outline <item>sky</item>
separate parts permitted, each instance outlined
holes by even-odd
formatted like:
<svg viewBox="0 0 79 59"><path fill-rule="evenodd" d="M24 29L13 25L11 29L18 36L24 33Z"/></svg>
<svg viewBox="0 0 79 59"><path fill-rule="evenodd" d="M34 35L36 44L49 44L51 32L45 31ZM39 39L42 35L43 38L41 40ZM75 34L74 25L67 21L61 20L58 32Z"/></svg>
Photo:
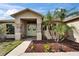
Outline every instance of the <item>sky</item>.
<svg viewBox="0 0 79 59"><path fill-rule="evenodd" d="M57 8L64 8L69 10L73 8L76 8L76 10L79 10L79 3L7 3L9 4L5 3L6 4L0 3L0 20L5 19L12 19L12 17L10 15L15 13L26 8L29 8L37 12L42 14L46 14L49 10L52 11L53 11Z"/></svg>

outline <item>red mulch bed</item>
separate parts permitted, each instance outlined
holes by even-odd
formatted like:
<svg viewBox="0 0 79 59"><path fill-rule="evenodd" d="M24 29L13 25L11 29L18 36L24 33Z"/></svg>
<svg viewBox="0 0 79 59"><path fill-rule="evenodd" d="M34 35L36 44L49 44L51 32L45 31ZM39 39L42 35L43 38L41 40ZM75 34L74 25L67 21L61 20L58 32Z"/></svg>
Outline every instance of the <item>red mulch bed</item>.
<svg viewBox="0 0 79 59"><path fill-rule="evenodd" d="M64 40L63 42L57 43L52 40L42 40L36 41L38 40L33 40L26 50L25 52L27 53L30 52L28 53L33 52L75 52L79 51L79 43L71 41L72 40ZM45 51L44 45L47 44L49 44L47 45L51 48L47 51Z"/></svg>

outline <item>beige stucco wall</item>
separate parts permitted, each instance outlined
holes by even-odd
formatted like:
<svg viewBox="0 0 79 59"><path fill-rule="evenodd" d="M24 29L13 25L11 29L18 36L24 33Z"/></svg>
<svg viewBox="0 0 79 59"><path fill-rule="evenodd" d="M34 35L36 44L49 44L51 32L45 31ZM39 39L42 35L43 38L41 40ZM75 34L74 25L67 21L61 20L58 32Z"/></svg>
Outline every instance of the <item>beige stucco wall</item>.
<svg viewBox="0 0 79 59"><path fill-rule="evenodd" d="M15 16L15 20L16 18L15 23L15 39L19 40L19 38L20 40L23 33L23 28L22 30L23 26L22 28L23 23L20 19L24 18L27 19L36 19L37 21L37 40L41 40L42 39L41 26L42 21L42 17L34 13L29 11L25 11L25 12L20 13ZM27 20L26 19L26 21L27 21Z"/></svg>
<svg viewBox="0 0 79 59"><path fill-rule="evenodd" d="M73 35L76 40L74 41L79 42L79 20L70 22L66 23L70 26L72 26L76 28L74 29L73 30Z"/></svg>

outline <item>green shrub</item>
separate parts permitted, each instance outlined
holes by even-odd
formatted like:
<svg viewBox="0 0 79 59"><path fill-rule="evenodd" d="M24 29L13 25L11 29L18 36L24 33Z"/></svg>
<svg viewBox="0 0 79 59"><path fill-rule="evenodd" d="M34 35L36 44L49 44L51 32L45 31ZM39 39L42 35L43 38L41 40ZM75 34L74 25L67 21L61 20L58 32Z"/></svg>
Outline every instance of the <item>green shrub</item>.
<svg viewBox="0 0 79 59"><path fill-rule="evenodd" d="M43 47L44 45L44 50L45 52L49 52L50 48L49 44L44 44Z"/></svg>
<svg viewBox="0 0 79 59"><path fill-rule="evenodd" d="M33 48L34 50L34 45L33 45L30 47L32 51Z"/></svg>

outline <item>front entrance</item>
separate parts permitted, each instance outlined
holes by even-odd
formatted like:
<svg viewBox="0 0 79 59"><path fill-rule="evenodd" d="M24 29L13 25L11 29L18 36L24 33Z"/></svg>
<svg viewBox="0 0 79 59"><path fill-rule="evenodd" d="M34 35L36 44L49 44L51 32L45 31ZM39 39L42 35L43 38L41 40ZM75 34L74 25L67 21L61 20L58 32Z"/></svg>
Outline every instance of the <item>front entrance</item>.
<svg viewBox="0 0 79 59"><path fill-rule="evenodd" d="M23 38L28 38L28 36L35 36L36 38L36 40L42 40L42 29L41 31L42 27L41 23L42 25L43 16L39 13L36 12L29 9L24 9L26 10L23 10L14 14L10 15L15 18L15 25L16 23L15 30L15 39L18 40L22 39Z"/></svg>
<svg viewBox="0 0 79 59"><path fill-rule="evenodd" d="M27 36L28 37L36 37L37 33L36 27L37 28L36 24L27 24L27 28L26 26L27 30L27 34L26 32Z"/></svg>

